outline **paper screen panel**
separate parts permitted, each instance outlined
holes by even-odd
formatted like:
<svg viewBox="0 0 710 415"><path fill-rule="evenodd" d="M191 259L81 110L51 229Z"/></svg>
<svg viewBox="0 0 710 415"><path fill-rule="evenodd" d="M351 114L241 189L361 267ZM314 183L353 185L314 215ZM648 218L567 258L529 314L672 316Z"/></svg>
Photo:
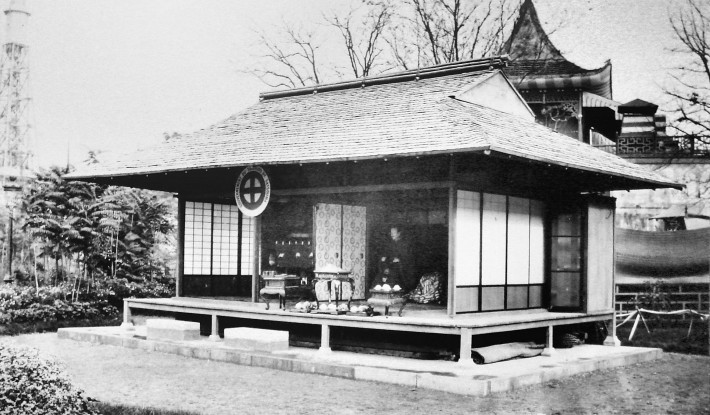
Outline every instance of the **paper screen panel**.
<svg viewBox="0 0 710 415"><path fill-rule="evenodd" d="M254 224L255 218L243 215L242 216L241 239L241 270L240 275L253 275L254 271L254 254L255 256L254 247ZM232 232L232 236L236 236L233 230Z"/></svg>
<svg viewBox="0 0 710 415"><path fill-rule="evenodd" d="M529 277L530 253L530 204L528 199L514 197L510 197L508 208L508 227L507 272L507 284L527 284Z"/></svg>
<svg viewBox="0 0 710 415"><path fill-rule="evenodd" d="M480 193L468 191L457 191L457 198L455 238L455 283L457 286L472 285L478 285L480 282L480 243L481 239L480 228Z"/></svg>
<svg viewBox="0 0 710 415"><path fill-rule="evenodd" d="M530 263L529 284L540 284L544 283L544 261L545 251L544 228L544 205L542 201L530 200Z"/></svg>
<svg viewBox="0 0 710 415"><path fill-rule="evenodd" d="M186 202L185 211L184 256L184 273L190 275L209 275L211 270L211 239L212 217L211 204L198 202Z"/></svg>
<svg viewBox="0 0 710 415"><path fill-rule="evenodd" d="M484 193L483 198L482 235L482 269L481 280L483 285L500 285L505 284L506 274L506 196Z"/></svg>

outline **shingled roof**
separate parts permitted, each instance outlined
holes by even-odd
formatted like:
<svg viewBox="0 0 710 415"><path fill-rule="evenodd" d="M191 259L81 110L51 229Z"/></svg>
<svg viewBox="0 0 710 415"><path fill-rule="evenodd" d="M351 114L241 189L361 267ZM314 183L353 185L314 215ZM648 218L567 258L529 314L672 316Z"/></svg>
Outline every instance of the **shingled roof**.
<svg viewBox="0 0 710 415"><path fill-rule="evenodd" d="M595 149L588 145L557 133L528 119L462 100L456 96L498 74L506 60L497 58L462 62L364 80L262 95L258 103L212 126L153 147L86 167L68 176L75 179L138 175L211 168L322 162L472 152L495 152L582 170L602 173L647 183L649 187L676 186L664 178L615 156Z"/></svg>

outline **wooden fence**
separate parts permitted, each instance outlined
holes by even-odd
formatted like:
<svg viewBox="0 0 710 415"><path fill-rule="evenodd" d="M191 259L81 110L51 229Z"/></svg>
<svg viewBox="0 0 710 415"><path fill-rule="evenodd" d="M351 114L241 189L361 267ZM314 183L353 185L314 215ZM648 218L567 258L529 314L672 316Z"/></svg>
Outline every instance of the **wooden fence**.
<svg viewBox="0 0 710 415"><path fill-rule="evenodd" d="M634 311L637 305L642 308L650 309L654 308L658 311L672 311L677 310L690 309L705 313L708 313L710 308L710 288L708 284L666 285L662 291L652 292L643 289L646 287L642 285L622 285L618 284L615 288L615 308L618 313Z"/></svg>

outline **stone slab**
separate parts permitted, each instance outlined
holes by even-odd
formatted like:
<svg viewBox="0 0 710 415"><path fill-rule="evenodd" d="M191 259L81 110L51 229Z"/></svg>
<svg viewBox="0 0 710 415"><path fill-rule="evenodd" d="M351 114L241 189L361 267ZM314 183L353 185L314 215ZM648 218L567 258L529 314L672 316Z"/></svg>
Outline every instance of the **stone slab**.
<svg viewBox="0 0 710 415"><path fill-rule="evenodd" d="M373 381L399 384L417 388L424 388L471 396L484 396L520 388L595 370L604 369L657 359L663 356L662 350L627 347L612 347L584 345L569 349L560 349L554 357L537 357L507 361L486 365L461 366L458 362L421 360L335 351L326 355L320 354L317 350L294 347L285 354L240 350L204 340L196 342L182 342L147 340L142 334L142 328L138 327L137 333L128 338L119 327L59 329L58 338L79 341L95 340L99 344L113 345L120 338L124 347L141 349L146 351L169 353L197 358L243 365L265 367L277 370L316 374L362 381Z"/></svg>
<svg viewBox="0 0 710 415"><path fill-rule="evenodd" d="M172 340L177 341L196 340L200 340L200 323L187 321L164 319L146 319L146 326L147 340Z"/></svg>
<svg viewBox="0 0 710 415"><path fill-rule="evenodd" d="M269 352L287 350L289 346L289 335L288 331L273 330L244 327L237 327L235 328L228 328L224 330L224 344L225 346L243 349Z"/></svg>

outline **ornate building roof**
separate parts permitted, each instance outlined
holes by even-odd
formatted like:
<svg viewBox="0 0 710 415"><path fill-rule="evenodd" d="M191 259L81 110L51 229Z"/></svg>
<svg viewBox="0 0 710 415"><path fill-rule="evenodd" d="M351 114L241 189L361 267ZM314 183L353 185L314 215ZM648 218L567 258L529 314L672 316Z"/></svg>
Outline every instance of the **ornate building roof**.
<svg viewBox="0 0 710 415"><path fill-rule="evenodd" d="M505 71L519 90L545 90L574 89L593 93L607 99L612 99L611 74L611 64L608 60L605 65L599 68L585 69L567 60L557 48L553 45L541 24L532 0L525 0L520 8L519 14L510 36L504 45L502 52L509 55L511 59L511 64Z"/></svg>

